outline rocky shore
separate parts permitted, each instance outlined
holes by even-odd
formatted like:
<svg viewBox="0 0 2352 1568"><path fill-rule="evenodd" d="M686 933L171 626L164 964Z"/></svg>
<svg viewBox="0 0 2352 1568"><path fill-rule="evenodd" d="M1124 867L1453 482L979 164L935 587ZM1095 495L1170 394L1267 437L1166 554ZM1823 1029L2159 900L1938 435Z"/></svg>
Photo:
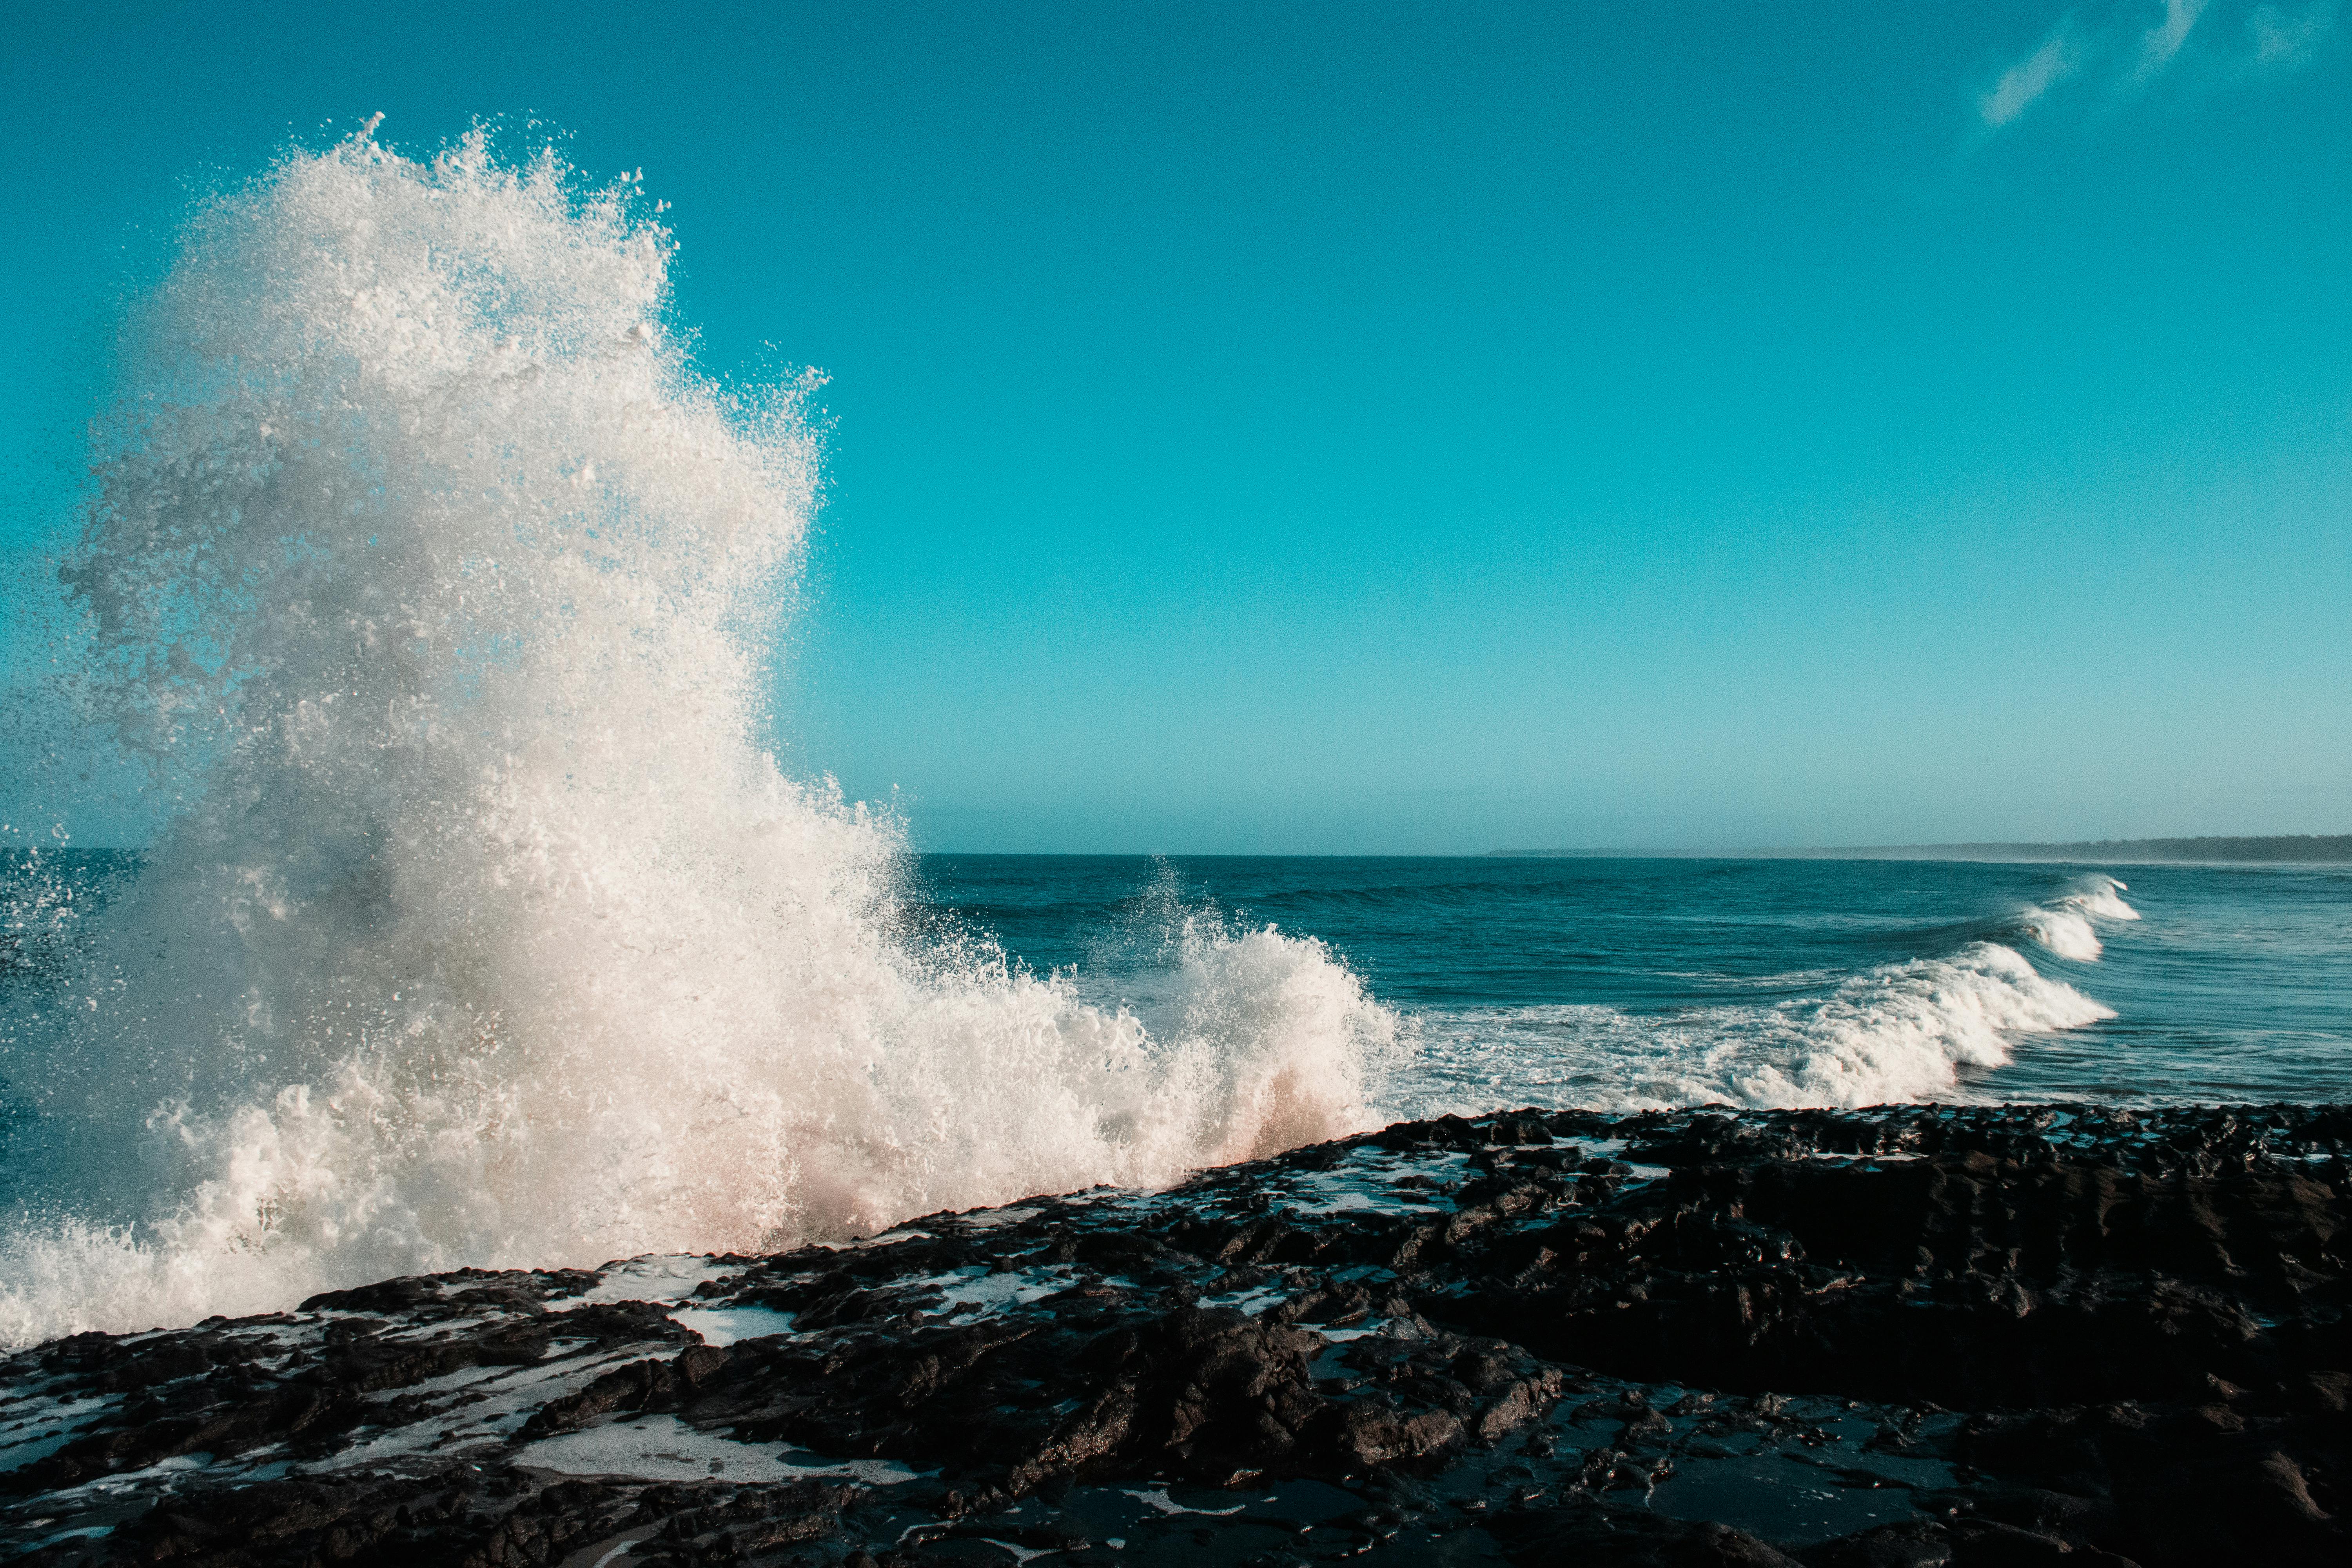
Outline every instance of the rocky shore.
<svg viewBox="0 0 2352 1568"><path fill-rule="evenodd" d="M591 1271L461 1272L321 1295L289 1313L131 1336L78 1335L0 1362L0 1554L35 1563L312 1564L1184 1563L1423 1563L1892 1565L2336 1563L2351 1561L2352 1235L2346 1227L2352 1106L2124 1110L2070 1106L1632 1116L1535 1111L1416 1123L1203 1175L1162 1194L1101 1191L917 1221L865 1241L762 1258L640 1258Z"/></svg>

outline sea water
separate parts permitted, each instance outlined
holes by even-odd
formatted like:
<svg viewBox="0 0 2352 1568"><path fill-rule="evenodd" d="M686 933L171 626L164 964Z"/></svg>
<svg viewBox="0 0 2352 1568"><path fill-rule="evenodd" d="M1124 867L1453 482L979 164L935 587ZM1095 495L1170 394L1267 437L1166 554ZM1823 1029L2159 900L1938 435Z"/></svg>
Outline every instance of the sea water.
<svg viewBox="0 0 2352 1568"><path fill-rule="evenodd" d="M927 856L920 882L930 900L1000 934L1007 952L1042 971L1066 970L1086 994L1150 1015L1168 973L1154 945L1188 921L1313 931L1398 1016L1402 1047L1371 1095L1378 1113L1393 1119L1533 1104L1622 1110L1700 1103L1853 1106L1903 1100L2263 1101L2352 1097L2352 866L1993 864L1928 860L1651 858L1065 858Z"/></svg>
<svg viewBox="0 0 2352 1568"><path fill-rule="evenodd" d="M0 835L0 1343L284 1308L316 1291L415 1271L761 1249L867 1233L913 1215L1104 1184L1147 1185L1409 1114L1515 1104L1834 1104L1980 1095L2299 1096L2342 1093L2342 882L2332 873L2131 872L1651 862L1045 862L913 858L908 824L778 767L769 696L821 470L808 380L722 389L697 374L669 302L670 237L631 183L588 188L551 153L503 163L479 134L418 162L362 136L280 163L197 210L169 273L125 322L119 399L97 423L89 503L60 563L10 589L11 627L45 626L37 689L9 671L19 795L136 781L157 826L135 851L64 848L46 813Z"/></svg>

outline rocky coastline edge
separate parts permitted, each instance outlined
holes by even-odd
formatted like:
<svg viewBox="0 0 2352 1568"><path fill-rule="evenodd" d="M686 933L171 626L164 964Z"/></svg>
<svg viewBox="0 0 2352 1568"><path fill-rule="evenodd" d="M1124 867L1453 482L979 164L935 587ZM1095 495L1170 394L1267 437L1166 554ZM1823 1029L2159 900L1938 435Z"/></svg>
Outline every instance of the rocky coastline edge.
<svg viewBox="0 0 2352 1568"><path fill-rule="evenodd" d="M1411 1123L1200 1175L1167 1192L1095 1191L912 1221L875 1237L761 1257L646 1258L591 1270L467 1271L330 1292L285 1313L133 1335L79 1334L0 1360L0 1554L31 1563L623 1565L1386 1563L1879 1566L2352 1562L2352 1231L2346 1227L2352 1105L2119 1108L2074 1104L1755 1112L1706 1109L1624 1116L1537 1110Z"/></svg>

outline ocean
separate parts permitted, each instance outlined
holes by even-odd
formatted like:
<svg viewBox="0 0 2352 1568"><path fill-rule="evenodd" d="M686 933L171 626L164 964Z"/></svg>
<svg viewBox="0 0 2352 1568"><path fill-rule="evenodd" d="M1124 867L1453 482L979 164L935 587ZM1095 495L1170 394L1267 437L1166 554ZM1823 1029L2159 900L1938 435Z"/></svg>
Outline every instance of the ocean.
<svg viewBox="0 0 2352 1568"><path fill-rule="evenodd" d="M61 563L13 587L12 613L50 618L54 682L14 688L20 795L137 777L163 822L141 854L49 849L52 830L0 829L0 1345L283 1309L318 1291L462 1267L551 1268L659 1254L752 1253L872 1233L917 1215L1099 1185L1145 1187L1408 1117L1509 1105L1852 1105L1934 1098L2310 1099L2346 1092L2344 871L1762 861L1021 859L910 855L921 828L779 766L773 685L822 473L811 380L723 388L700 374L670 316L671 238L629 188L590 191L552 155L509 166L477 134L420 163L360 135L202 205L168 275L124 322L119 404L96 422L90 505Z"/></svg>
<svg viewBox="0 0 2352 1568"><path fill-rule="evenodd" d="M1177 910L1316 938L1400 1018L1403 1043L1372 1095L1389 1119L1534 1105L1620 1110L1719 1101L1751 1106L2074 1100L2130 1103L2343 1100L2352 1093L2352 866L2090 866L1796 858L937 857L922 858L919 884L932 905L1000 935L1007 952L1040 971L1066 970L1105 1005L1159 1006L1158 939Z"/></svg>

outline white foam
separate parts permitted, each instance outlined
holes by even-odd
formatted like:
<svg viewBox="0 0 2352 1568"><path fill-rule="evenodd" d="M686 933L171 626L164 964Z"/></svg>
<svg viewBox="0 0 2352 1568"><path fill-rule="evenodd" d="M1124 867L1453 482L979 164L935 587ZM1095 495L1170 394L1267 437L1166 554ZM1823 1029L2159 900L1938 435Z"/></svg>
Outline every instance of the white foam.
<svg viewBox="0 0 2352 1568"><path fill-rule="evenodd" d="M610 1475L656 1481L722 1480L736 1483L775 1483L817 1476L854 1479L875 1485L891 1485L915 1479L916 1471L895 1461L858 1460L835 1461L787 1447L747 1444L695 1430L674 1415L662 1415L614 1423L541 1439L515 1450L510 1462L579 1477Z"/></svg>
<svg viewBox="0 0 2352 1568"><path fill-rule="evenodd" d="M1394 1183L1401 1173L1424 1180L1458 1174L1467 1157L1454 1152L1408 1161L1402 1173L1391 1168L1398 1163L1388 1150L1365 1145L1325 1170L1296 1169L1276 1173L1261 1190L1268 1196L1300 1215L1325 1215L1360 1212L1421 1214L1444 1212L1454 1206L1451 1199L1427 1186L1400 1187Z"/></svg>
<svg viewBox="0 0 2352 1568"><path fill-rule="evenodd" d="M1849 979L1828 995L1761 1005L1715 1005L1646 1016L1599 1005L1433 1011L1418 1020L1421 1048L1412 1079L1398 1079L1391 1107L1399 1116L1481 1112L1498 1105L1546 1103L1633 1110L1721 1101L1748 1107L1855 1106L1954 1097L1959 1090L1959 1068L2004 1065L2019 1037L2082 1026L2116 1015L2069 984L2041 975L2021 953L1999 944L1977 942L1951 956L1885 965Z"/></svg>
<svg viewBox="0 0 2352 1568"><path fill-rule="evenodd" d="M644 1257L605 1265L597 1284L573 1300L584 1304L634 1301L666 1304L690 1300L700 1285L723 1281L742 1272L742 1266L690 1255Z"/></svg>
<svg viewBox="0 0 2352 1568"><path fill-rule="evenodd" d="M2127 884L2104 874L2092 874L2079 880L2070 896L2090 913L2103 918L2124 921L2137 921L2143 918L2138 911L2116 895L2127 889Z"/></svg>
<svg viewBox="0 0 2352 1568"><path fill-rule="evenodd" d="M1123 1494L1142 1502L1154 1510L1164 1515L1193 1515L1208 1517L1226 1517L1243 1512L1247 1505L1244 1503L1223 1509L1191 1508L1175 1502L1166 1488L1148 1489L1123 1489Z"/></svg>
<svg viewBox="0 0 2352 1568"><path fill-rule="evenodd" d="M2051 906L2029 905L2021 914L2021 927L2035 941L2059 956L2087 963L2101 958L2104 949L2094 921L2137 921L2143 917L2117 895L2126 885L2099 873L2082 877Z"/></svg>
<svg viewBox="0 0 2352 1568"><path fill-rule="evenodd" d="M917 941L901 914L902 833L894 820L783 773L763 746L771 658L818 485L811 377L734 394L698 377L666 315L672 240L619 189L587 193L551 154L509 168L477 135L421 163L362 137L278 166L202 209L167 279L126 330L121 401L99 437L97 494L66 572L81 621L68 681L86 732L111 732L178 807L135 886L76 931L79 958L46 993L16 992L0 1024L19 1089L43 1106L47 1165L26 1173L38 1220L0 1240L0 1343L283 1308L314 1290L464 1265L549 1267L663 1252L747 1252L878 1231L909 1216L1102 1184L1142 1184L1368 1126L1364 1074L1395 1024L1319 942L1188 916L1171 936L1168 985L1150 1021L1012 966L984 940Z"/></svg>
<svg viewBox="0 0 2352 1568"><path fill-rule="evenodd" d="M2021 926L2037 942L2059 956L2081 962L2096 961L2105 950L2090 920L2078 908L2063 905L2056 909L2032 906L2021 913Z"/></svg>

